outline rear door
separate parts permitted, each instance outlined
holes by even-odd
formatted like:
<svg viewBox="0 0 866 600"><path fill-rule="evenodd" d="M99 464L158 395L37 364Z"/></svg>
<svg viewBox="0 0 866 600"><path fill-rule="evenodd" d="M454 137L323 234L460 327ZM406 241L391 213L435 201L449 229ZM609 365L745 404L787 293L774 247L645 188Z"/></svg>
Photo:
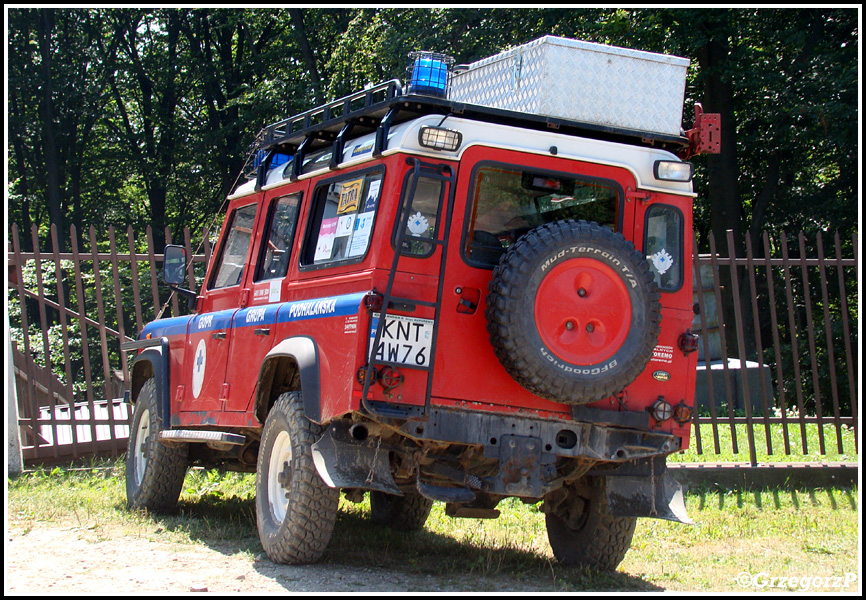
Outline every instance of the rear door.
<svg viewBox="0 0 866 600"><path fill-rule="evenodd" d="M434 396L459 401L561 410L563 405L541 400L518 385L506 372L497 359L490 342L485 314L488 286L500 257L526 233L546 223L566 219L593 221L617 231L632 230L634 221L624 210L626 190L635 183L630 174L623 169L565 159L483 147L468 148L462 158L457 186L441 317Z"/></svg>

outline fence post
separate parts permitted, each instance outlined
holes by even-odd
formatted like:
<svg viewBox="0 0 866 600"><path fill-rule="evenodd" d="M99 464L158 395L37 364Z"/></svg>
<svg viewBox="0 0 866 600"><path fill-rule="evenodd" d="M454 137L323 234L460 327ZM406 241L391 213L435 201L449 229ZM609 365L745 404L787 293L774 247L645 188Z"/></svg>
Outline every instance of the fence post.
<svg viewBox="0 0 866 600"><path fill-rule="evenodd" d="M23 470L23 460L22 456L19 430L17 388L15 378L15 367L8 369L7 382L7 411L8 417L7 440L7 478L20 475ZM5 343L9 357L13 357L8 312L6 316Z"/></svg>

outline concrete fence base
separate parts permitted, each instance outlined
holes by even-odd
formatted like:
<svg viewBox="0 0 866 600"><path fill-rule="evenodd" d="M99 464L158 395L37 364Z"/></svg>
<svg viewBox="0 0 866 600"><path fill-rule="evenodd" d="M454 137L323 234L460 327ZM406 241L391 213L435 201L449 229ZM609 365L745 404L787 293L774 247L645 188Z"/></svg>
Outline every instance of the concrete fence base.
<svg viewBox="0 0 866 600"><path fill-rule="evenodd" d="M765 463L754 466L748 463L676 463L668 464L668 468L673 477L682 485L693 490L703 487L711 489L716 488L740 491L769 488L778 489L823 488L851 488L857 486L859 481L859 463Z"/></svg>

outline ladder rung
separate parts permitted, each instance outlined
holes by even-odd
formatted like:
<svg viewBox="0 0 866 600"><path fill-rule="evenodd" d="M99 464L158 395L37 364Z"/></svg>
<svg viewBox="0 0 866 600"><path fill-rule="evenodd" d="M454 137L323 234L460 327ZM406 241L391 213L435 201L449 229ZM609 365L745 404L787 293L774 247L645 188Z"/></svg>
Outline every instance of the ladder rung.
<svg viewBox="0 0 866 600"><path fill-rule="evenodd" d="M398 297L390 297L389 300L389 304L404 304L427 307L436 308L437 304L436 302L422 301L413 299Z"/></svg>
<svg viewBox="0 0 866 600"><path fill-rule="evenodd" d="M407 363L403 363L395 362L384 360L377 360L376 359L372 360L372 365L383 366L390 366L398 368L404 368L429 372L427 373L432 373L433 368L429 366L420 366L414 365Z"/></svg>

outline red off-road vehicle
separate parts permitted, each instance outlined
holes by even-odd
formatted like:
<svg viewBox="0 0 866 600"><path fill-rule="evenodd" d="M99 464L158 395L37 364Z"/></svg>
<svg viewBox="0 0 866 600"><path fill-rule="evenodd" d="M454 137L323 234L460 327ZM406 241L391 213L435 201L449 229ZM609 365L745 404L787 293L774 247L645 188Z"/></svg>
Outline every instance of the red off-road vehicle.
<svg viewBox="0 0 866 600"><path fill-rule="evenodd" d="M269 557L280 563L317 561L330 541L340 492L357 502L369 491L373 520L403 530L422 527L436 499L455 517L494 518L505 496L542 504L552 550L560 562L613 570L627 552L638 516L687 521L679 487L666 472L665 457L688 446L695 380L697 339L692 333L692 168L682 158L715 147L717 133L712 116L700 114L694 130L681 132L682 86L675 131L525 112L466 89L491 79L479 72L493 62L453 71L446 56L417 56L407 90L395 79L267 127L257 146L260 159L250 180L230 195L226 218L193 315L153 321L124 349L136 351L129 399L135 404L126 473L129 506L163 511L175 505L189 464L256 472L258 534ZM179 290L186 265L181 247L166 248L164 280ZM521 47L518 87L528 88L532 47ZM550 88L547 96L565 95L571 105L585 105L591 95ZM645 101L623 99L619 88L611 96L642 112ZM548 49L562 42L546 37L535 45Z"/></svg>

